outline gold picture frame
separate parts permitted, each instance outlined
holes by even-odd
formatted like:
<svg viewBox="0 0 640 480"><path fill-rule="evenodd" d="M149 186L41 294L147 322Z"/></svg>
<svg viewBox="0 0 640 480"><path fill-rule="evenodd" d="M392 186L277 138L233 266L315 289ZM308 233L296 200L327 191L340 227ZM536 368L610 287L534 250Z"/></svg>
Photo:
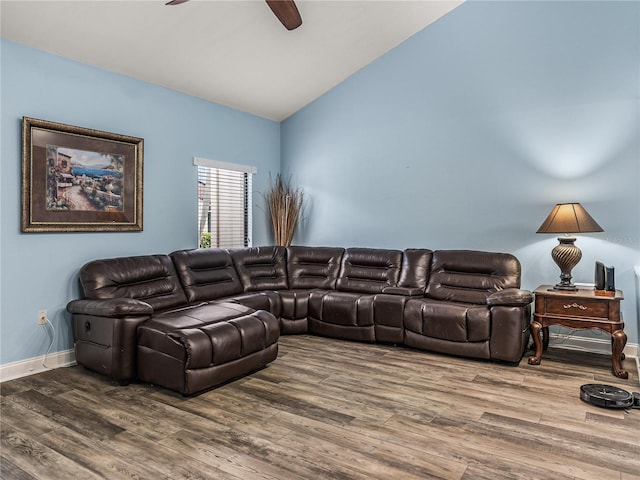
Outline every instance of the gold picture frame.
<svg viewBox="0 0 640 480"><path fill-rule="evenodd" d="M143 160L144 140L140 138L31 118L23 116L22 173L22 231L27 233L40 232L88 232L143 231Z"/></svg>

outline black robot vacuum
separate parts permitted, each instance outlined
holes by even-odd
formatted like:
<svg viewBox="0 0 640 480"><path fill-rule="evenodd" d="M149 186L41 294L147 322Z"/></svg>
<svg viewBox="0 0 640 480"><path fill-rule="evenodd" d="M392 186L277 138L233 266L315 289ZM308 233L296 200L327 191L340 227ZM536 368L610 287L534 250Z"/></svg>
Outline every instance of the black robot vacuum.
<svg viewBox="0 0 640 480"><path fill-rule="evenodd" d="M580 387L580 396L581 400L599 407L624 409L633 408L640 408L640 392L635 392L631 393L618 387L600 384L585 384Z"/></svg>

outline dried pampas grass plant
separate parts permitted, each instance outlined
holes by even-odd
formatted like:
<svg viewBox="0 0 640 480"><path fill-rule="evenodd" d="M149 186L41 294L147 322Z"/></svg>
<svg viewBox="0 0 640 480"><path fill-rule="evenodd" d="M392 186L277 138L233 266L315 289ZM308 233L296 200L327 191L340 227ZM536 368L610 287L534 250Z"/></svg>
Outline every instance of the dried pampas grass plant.
<svg viewBox="0 0 640 480"><path fill-rule="evenodd" d="M269 192L265 195L272 223L275 243L280 246L290 246L294 235L295 231L302 209L304 201L304 195L301 188L294 188L291 184L290 176L286 181L279 172L275 177L275 182L272 182Z"/></svg>

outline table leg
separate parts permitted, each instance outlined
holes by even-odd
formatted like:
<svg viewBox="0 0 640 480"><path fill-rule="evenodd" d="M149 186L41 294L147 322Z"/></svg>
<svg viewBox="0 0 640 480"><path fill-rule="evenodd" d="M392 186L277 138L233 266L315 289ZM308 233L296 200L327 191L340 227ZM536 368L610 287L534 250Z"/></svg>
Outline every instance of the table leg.
<svg viewBox="0 0 640 480"><path fill-rule="evenodd" d="M549 327L546 326L542 328L542 334L543 350L547 350L549 343Z"/></svg>
<svg viewBox="0 0 640 480"><path fill-rule="evenodd" d="M611 336L611 341L612 353L614 346L615 338L612 333ZM621 362L622 361L624 361L626 357L625 353L623 351L620 355ZM623 349L626 342L626 340L623 345Z"/></svg>
<svg viewBox="0 0 640 480"><path fill-rule="evenodd" d="M530 324L530 331L535 347L535 351L534 355L528 359L528 363L532 365L539 365L541 361L542 352L543 348L543 343L540 337L540 333L542 326L538 321L534 320Z"/></svg>
<svg viewBox="0 0 640 480"><path fill-rule="evenodd" d="M626 346L627 337L623 330L617 330L612 333L612 339L613 343L612 350L612 366L614 375L620 378L627 379L628 377L628 372L622 369L621 362L623 358L623 351L625 344Z"/></svg>

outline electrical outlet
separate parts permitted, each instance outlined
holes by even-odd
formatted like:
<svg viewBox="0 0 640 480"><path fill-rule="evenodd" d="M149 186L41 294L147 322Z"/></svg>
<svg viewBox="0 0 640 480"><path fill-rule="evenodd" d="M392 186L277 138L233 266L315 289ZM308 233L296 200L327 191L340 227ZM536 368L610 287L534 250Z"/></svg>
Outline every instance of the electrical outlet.
<svg viewBox="0 0 640 480"><path fill-rule="evenodd" d="M37 319L37 323L40 325L42 325L46 324L47 320L47 311L45 310L39 310L38 313Z"/></svg>

